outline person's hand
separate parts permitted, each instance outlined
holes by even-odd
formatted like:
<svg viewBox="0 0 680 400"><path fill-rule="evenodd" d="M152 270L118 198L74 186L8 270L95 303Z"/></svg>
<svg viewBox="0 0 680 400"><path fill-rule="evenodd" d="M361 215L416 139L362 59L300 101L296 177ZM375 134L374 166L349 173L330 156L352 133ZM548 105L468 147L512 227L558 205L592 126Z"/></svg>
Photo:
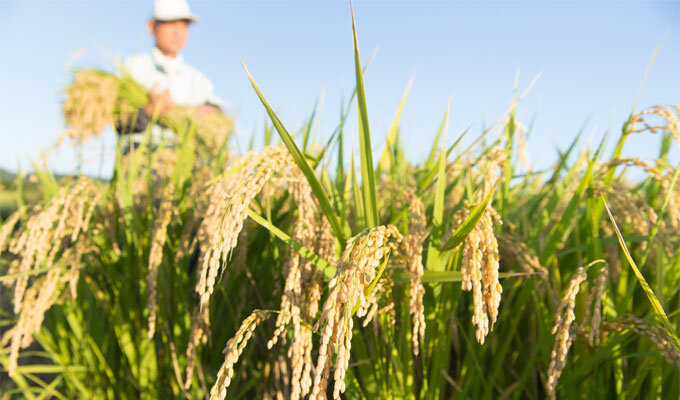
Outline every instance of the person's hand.
<svg viewBox="0 0 680 400"><path fill-rule="evenodd" d="M144 110L147 115L152 116L155 110L158 109L158 116L163 115L172 109L175 105L171 98L169 90L166 90L162 92L157 92L157 84L152 89L149 94L149 100L148 104L144 108Z"/></svg>

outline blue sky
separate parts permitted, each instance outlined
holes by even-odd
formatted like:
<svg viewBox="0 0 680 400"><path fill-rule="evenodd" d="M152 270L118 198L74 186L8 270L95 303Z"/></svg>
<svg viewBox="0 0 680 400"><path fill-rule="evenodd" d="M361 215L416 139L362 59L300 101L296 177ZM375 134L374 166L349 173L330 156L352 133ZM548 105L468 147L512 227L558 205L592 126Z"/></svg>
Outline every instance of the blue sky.
<svg viewBox="0 0 680 400"><path fill-rule="evenodd" d="M544 168L555 159L555 147L565 147L585 123L584 140L597 144L609 128L612 146L632 106L654 48L664 39L638 102L638 109L657 104L680 104L680 2L625 1L567 2L510 1L482 2L377 1L357 0L354 5L361 53L364 62L375 48L377 54L365 77L373 142L378 152L409 78L415 78L402 118L402 133L409 160L423 160L449 101L453 104L449 143L466 127L472 126L469 140L498 118L510 105L516 73L520 71L519 86L524 89L538 73L542 75L528 96L520 103L518 115L525 124L534 123L528 146L534 168ZM349 1L197 1L189 2L202 21L192 26L184 60L202 70L213 81L218 95L227 101L227 110L236 113L239 143L243 146L255 131L260 139L265 114L239 63L242 58L289 130L300 128L320 96L324 96L319 135L326 138L337 124L341 97L350 95L354 78ZM126 55L149 50L153 43L144 26L151 9L151 1L0 1L0 136L0 168L25 168L54 142L64 127L60 114L61 90L72 78L68 68L93 66L112 69L111 54ZM114 137L110 131L103 140L86 147L86 173L109 175ZM657 136L632 137L623 153L653 159L660 145ZM50 156L48 166L60 172L74 171L76 163L72 152L65 150ZM354 117L348 125L348 134L357 129Z"/></svg>

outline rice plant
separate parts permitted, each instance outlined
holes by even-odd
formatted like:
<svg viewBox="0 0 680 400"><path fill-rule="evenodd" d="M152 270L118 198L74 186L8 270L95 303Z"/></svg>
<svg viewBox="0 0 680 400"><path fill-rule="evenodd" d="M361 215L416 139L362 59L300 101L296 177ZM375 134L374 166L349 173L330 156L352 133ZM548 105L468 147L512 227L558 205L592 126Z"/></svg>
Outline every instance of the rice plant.
<svg viewBox="0 0 680 400"><path fill-rule="evenodd" d="M577 138L548 171L517 176L526 129L516 118L517 100L469 149L445 142L449 115L446 111L427 158L417 165L405 160L398 129L403 100L380 155L374 154L356 32L353 26L355 90L327 142L317 143L310 137L313 115L297 136L289 133L246 68L246 72L271 121L264 131L266 147L235 157L225 147L201 146L207 135L191 115L181 121L177 147L152 151L147 144L124 156L119 147L113 177L104 183L81 175L58 180L48 171L36 168L43 199L18 209L3 222L0 232L3 296L11 298L11 307L3 307L0 364L13 383L1 383L7 398L362 398L677 398L680 394L680 343L678 339L680 300L680 190L677 186L678 170L667 159L680 135L677 106L654 106L632 114L623 126L614 154L605 155L602 147L576 154ZM72 88L81 100L63 105L76 139L99 131L121 113L120 103L145 96L131 81L100 72L79 73ZM663 138L658 160L620 158L627 137L655 134ZM359 121L359 157L343 148L344 122L355 105ZM630 180L627 170L640 169L643 179Z"/></svg>

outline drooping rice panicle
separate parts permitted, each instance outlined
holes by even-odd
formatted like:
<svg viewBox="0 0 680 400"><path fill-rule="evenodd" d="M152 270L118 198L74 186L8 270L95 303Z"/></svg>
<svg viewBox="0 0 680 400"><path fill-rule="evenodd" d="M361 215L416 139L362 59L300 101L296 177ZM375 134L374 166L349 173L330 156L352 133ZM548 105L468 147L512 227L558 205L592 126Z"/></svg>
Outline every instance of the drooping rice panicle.
<svg viewBox="0 0 680 400"><path fill-rule="evenodd" d="M200 343L206 343L208 339L209 317L209 307L199 308L193 314L188 344L186 352L186 357L187 361L185 371L185 382L184 386L187 388L191 386L192 382L195 365L195 361L197 348Z"/></svg>
<svg viewBox="0 0 680 400"><path fill-rule="evenodd" d="M501 257L510 256L516 260L524 271L531 274L538 274L541 281L540 287L542 294L550 298L555 309L560 301L559 296L549 279L549 273L546 267L542 266L539 259L529 248L525 243L507 233L502 233L497 236Z"/></svg>
<svg viewBox="0 0 680 400"><path fill-rule="evenodd" d="M289 258L284 265L285 284L281 301L280 312L277 317L275 331L268 345L269 349L283 336L288 326L292 324L293 330L292 340L288 352L293 373L290 377L291 387L289 398L296 399L306 395L311 387L312 351L312 326L318 311L318 303L321 297L322 274L313 263L291 248ZM332 257L334 252L334 243L329 223L321 213L313 199L312 190L303 174L298 168L293 168L290 175L277 180L279 184L286 184L297 206L298 213L292 236L297 241L323 258Z"/></svg>
<svg viewBox="0 0 680 400"><path fill-rule="evenodd" d="M668 132L673 136L680 148L680 105L657 105L641 111L635 114L629 119L628 124L630 133L650 132L651 133Z"/></svg>
<svg viewBox="0 0 680 400"><path fill-rule="evenodd" d="M155 223L149 254L147 277L147 288L148 332L147 334L149 338L153 337L155 332L156 320L157 289L158 269L161 265L167 230L169 224L173 213L173 209L174 183L170 183L166 188L164 193L161 199L161 203L158 209L156 222Z"/></svg>
<svg viewBox="0 0 680 400"><path fill-rule="evenodd" d="M374 281L381 260L395 239L400 239L400 235L394 226L379 226L365 231L349 240L345 249L337 264L336 276L328 283L330 292L324 304L321 316L315 326L315 330L322 327L319 354L316 364L311 399L324 399L330 375L333 354L337 353L335 364L333 398L338 399L345 389L344 377L349 363L353 323L352 309L358 304L357 317L367 315L369 303L369 293L365 293L366 288Z"/></svg>
<svg viewBox="0 0 680 400"><path fill-rule="evenodd" d="M409 230L408 234L404 239L404 244L408 266L409 282L409 309L412 319L412 343L414 356L419 354L419 342L424 341L426 324L425 323L423 297L426 292L422 283L423 267L422 255L423 249L423 243L427 235L426 227L425 208L423 201L412 195L409 208L410 218Z"/></svg>
<svg viewBox="0 0 680 400"><path fill-rule="evenodd" d="M0 229L0 254L7 249L9 244L9 240L15 228L15 227L26 211L26 207L21 207L10 216L2 225Z"/></svg>
<svg viewBox="0 0 680 400"><path fill-rule="evenodd" d="M586 313L580 328L585 329L586 324L590 319L590 329L588 337L588 340L591 346L600 344L600 329L602 321L602 299L606 288L608 276L609 266L605 265L600 268L599 274L595 281L588 298L586 302Z"/></svg>
<svg viewBox="0 0 680 400"><path fill-rule="evenodd" d="M552 399L556 399L556 389L559 378L566 363L566 357L573 340L573 338L570 334L571 325L575 318L574 312L576 295L578 294L581 283L587 279L586 269L580 266L571 279L568 287L556 312L556 322L551 331L555 338L555 343L551 355L551 359L547 375L546 389L549 397Z"/></svg>
<svg viewBox="0 0 680 400"><path fill-rule="evenodd" d="M627 314L612 322L606 322L602 324L605 329L617 331L628 330L648 339L655 345L661 354L665 358L668 363L673 364L680 368L680 354L672 344L672 339L666 330L660 328L655 325L634 316Z"/></svg>
<svg viewBox="0 0 680 400"><path fill-rule="evenodd" d="M225 358L224 362L219 370L216 381L210 391L210 399L226 399L227 389L231 382L234 372L233 367L238 360L257 326L269 317L269 313L260 310L256 310L244 320L233 338L228 341L224 350Z"/></svg>
<svg viewBox="0 0 680 400"><path fill-rule="evenodd" d="M97 187L91 179L81 178L70 186L63 186L45 208L38 206L30 211L25 223L9 243L9 252L19 257L10 272L21 275L7 282L14 285L13 298L14 312L18 317L16 324L3 335L2 344L10 343L8 374L12 377L16 371L19 349L28 347L33 342L33 334L39 330L44 318L45 312L57 301L65 283L70 284L72 297L75 297L75 281L77 283L80 258L84 252L86 241L77 242L81 233L87 231L92 210L98 200ZM69 265L54 265L58 254L61 254L61 262ZM31 272L41 268L48 269L44 275ZM88 208L88 198L92 201ZM72 248L75 241L75 250Z"/></svg>
<svg viewBox="0 0 680 400"><path fill-rule="evenodd" d="M208 189L210 202L207 206L198 233L199 238L206 249L201 261L195 290L199 296L199 310L193 318L189 344L187 348L187 359L191 361L187 363L186 374L186 387L189 387L192 379L196 347L199 343L207 340L206 328L209 324L208 302L212 293L214 284L223 264L227 262L236 244L246 218L249 205L252 200L276 172L282 171L286 168L297 168L285 149L278 147L270 147L257 154L249 154L234 162L236 171L212 183Z"/></svg>
<svg viewBox="0 0 680 400"><path fill-rule="evenodd" d="M461 271L462 275L461 287L463 291L473 291L473 297L474 311L472 321L477 328L476 333L476 338L479 343L483 344L488 333L492 330L497 318L502 289L498 279L499 255L497 240L493 231L494 221L501 221L494 209L488 206L477 224L465 239L463 246ZM458 227L470 212L465 205L454 217L454 227Z"/></svg>
<svg viewBox="0 0 680 400"><path fill-rule="evenodd" d="M228 176L214 183L209 190L211 203L208 208L202 224L200 228L207 239L207 249L203 259L196 290L199 295L201 308L206 306L212 293L216 278L222 266L229 258L236 244L238 236L247 217L247 210L251 201L268 181L274 173L288 167L294 166L292 159L285 149L278 147L264 149L260 154L253 154L239 172Z"/></svg>

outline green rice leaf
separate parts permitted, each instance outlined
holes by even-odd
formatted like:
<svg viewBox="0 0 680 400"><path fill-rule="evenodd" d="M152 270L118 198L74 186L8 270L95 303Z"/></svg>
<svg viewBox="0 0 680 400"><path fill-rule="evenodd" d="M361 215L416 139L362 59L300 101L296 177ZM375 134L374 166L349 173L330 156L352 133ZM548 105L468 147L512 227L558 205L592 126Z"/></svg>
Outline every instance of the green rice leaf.
<svg viewBox="0 0 680 400"><path fill-rule="evenodd" d="M378 211L375 184L375 177L373 165L368 115L362 69L359 54L355 23L353 9L352 12L352 26L354 50L357 99L359 126L359 137L361 164L362 188L364 208L367 227L375 227L379 225Z"/></svg>
<svg viewBox="0 0 680 400"><path fill-rule="evenodd" d="M465 238L472 230L480 220L487 206L493 197L497 183L496 183L483 200L476 206L472 210L466 219L454 232L449 240L442 247L441 251L446 251L454 249L463 242Z"/></svg>
<svg viewBox="0 0 680 400"><path fill-rule="evenodd" d="M348 236L348 232L344 231L339 219L331 205L325 191L316 177L313 171L305 159L305 157L295 143L292 137L285 128L259 89L250 73L242 61L244 69L253 87L265 108L282 140L292 155L296 163L303 172L319 202L321 208L329 222L334 233L342 245Z"/></svg>
<svg viewBox="0 0 680 400"><path fill-rule="evenodd" d="M438 175L435 193L432 218L432 230L428 247L426 266L428 270L436 269L442 271L445 267L444 263L440 262L440 242L443 226L443 217L445 197L445 191L447 183L446 166L447 159L446 144L446 132L448 125L450 108L447 106L445 130L445 136L438 164Z"/></svg>
<svg viewBox="0 0 680 400"><path fill-rule="evenodd" d="M309 249L292 238L269 221L261 216L253 210L249 208L248 211L248 215L251 219L271 232L275 236L292 247L302 256L311 262L314 263L317 268L323 272L325 277L328 279L332 278L335 274L335 267Z"/></svg>
<svg viewBox="0 0 680 400"><path fill-rule="evenodd" d="M9 281L25 276L37 275L55 268L61 268L58 266L54 266L50 267L47 267L31 270L5 275L0 276L0 282Z"/></svg>
<svg viewBox="0 0 680 400"><path fill-rule="evenodd" d="M649 300L656 316L663 324L667 332L672 339L676 351L680 352L680 341L677 336L674 329L667 316L662 306L633 259L628 249L621 233L611 212L603 195L601 195L605 208L619 240L619 243L627 259L642 288Z"/></svg>
<svg viewBox="0 0 680 400"><path fill-rule="evenodd" d="M463 278L462 277L462 273L459 271L433 271L425 270L420 280L424 283L433 283L456 282L461 282ZM524 277L534 275L538 273L510 272L499 273L499 278L503 279L507 278L518 277ZM404 272L403 277L404 279L408 280L408 278Z"/></svg>
<svg viewBox="0 0 680 400"><path fill-rule="evenodd" d="M550 264L550 261L555 258L556 251L559 244L563 242L571 226L575 222L573 218L581 202L581 200L591 180L596 157L589 161L587 169L583 177L582 177L576 190L572 195L569 203L557 222L554 225L550 232L544 248L539 258L542 265Z"/></svg>
<svg viewBox="0 0 680 400"><path fill-rule="evenodd" d="M379 267L375 277L373 280L365 290L365 294L366 296L370 295L373 291L378 282L382 275L387 265L389 258L389 252L387 252L384 257L383 261ZM360 305L360 303L358 300L352 311L352 315L354 315Z"/></svg>
<svg viewBox="0 0 680 400"><path fill-rule="evenodd" d="M446 125L448 124L450 105L450 103L447 107L445 114L441 121L436 135L430 150L430 152L424 164L426 167L434 163L435 158L437 151L439 148L439 141Z"/></svg>

